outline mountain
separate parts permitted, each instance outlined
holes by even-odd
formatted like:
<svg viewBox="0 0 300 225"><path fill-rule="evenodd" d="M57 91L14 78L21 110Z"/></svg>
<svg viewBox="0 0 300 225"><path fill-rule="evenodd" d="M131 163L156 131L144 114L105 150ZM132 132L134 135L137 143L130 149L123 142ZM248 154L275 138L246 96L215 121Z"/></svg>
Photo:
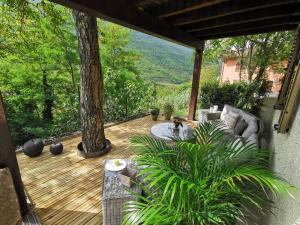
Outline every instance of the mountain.
<svg viewBox="0 0 300 225"><path fill-rule="evenodd" d="M191 80L193 67L192 57L193 53L193 50L158 38L145 34L136 31L132 31L129 48L137 51L141 53L141 59L138 65L141 72L141 75L144 79L156 82L156 83L179 84Z"/></svg>

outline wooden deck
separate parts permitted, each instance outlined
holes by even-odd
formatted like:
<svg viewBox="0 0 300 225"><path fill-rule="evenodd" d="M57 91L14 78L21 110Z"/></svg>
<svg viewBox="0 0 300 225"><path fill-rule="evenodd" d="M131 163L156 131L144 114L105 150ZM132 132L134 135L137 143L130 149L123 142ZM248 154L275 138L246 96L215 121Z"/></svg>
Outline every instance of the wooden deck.
<svg viewBox="0 0 300 225"><path fill-rule="evenodd" d="M151 120L150 116L147 116L107 128L105 130L106 137L112 141L113 149L106 155L98 158L88 159L79 158L76 153L76 147L82 138L77 137L64 141L64 150L63 154L56 156L52 156L49 151L49 146L45 147L42 155L36 158L30 158L19 152L17 155L23 181L26 189L32 200L36 205L35 210L43 225L48 225L60 224L65 225L70 224L74 225L91 224L102 224L101 202L103 169L103 164L105 159L118 158L131 158L135 156L130 148L128 138L135 135L148 134L151 127L154 123L163 122L160 120L155 122Z"/></svg>

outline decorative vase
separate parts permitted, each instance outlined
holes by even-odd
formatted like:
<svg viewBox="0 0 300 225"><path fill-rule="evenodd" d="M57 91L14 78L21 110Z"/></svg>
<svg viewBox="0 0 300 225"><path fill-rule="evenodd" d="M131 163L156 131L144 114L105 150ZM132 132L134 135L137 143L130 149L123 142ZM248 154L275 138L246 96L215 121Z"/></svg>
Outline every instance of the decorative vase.
<svg viewBox="0 0 300 225"><path fill-rule="evenodd" d="M28 141L23 145L23 150L24 154L30 157L35 157L39 156L42 152L44 147L43 141L40 139L32 139Z"/></svg>
<svg viewBox="0 0 300 225"><path fill-rule="evenodd" d="M50 145L50 152L54 155L58 155L62 153L63 149L63 144L61 143L54 143Z"/></svg>
<svg viewBox="0 0 300 225"><path fill-rule="evenodd" d="M218 105L214 105L213 108L213 112L217 112L218 110Z"/></svg>

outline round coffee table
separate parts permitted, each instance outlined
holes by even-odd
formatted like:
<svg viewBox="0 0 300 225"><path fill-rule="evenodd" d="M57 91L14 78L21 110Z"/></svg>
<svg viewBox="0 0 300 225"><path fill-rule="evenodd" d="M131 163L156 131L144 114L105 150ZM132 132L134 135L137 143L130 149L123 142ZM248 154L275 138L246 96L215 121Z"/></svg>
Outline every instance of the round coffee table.
<svg viewBox="0 0 300 225"><path fill-rule="evenodd" d="M174 123L160 123L153 126L152 127L150 131L151 135L155 138L167 141L173 141L173 139L189 140L190 139L193 137L193 129L186 125L183 125L183 127L180 126L179 128L179 132L174 132Z"/></svg>

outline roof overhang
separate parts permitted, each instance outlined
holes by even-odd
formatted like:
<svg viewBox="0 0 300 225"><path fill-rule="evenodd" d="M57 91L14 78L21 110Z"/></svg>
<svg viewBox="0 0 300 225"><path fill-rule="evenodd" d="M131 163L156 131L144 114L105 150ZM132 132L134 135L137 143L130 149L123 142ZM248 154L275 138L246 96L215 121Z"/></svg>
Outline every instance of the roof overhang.
<svg viewBox="0 0 300 225"><path fill-rule="evenodd" d="M183 1L175 0L74 0L52 0L52 1L66 6L133 29L193 48L203 48L203 44L205 40L211 39L254 34L280 31L295 30L300 20L300 0L212 0L187 0Z"/></svg>

